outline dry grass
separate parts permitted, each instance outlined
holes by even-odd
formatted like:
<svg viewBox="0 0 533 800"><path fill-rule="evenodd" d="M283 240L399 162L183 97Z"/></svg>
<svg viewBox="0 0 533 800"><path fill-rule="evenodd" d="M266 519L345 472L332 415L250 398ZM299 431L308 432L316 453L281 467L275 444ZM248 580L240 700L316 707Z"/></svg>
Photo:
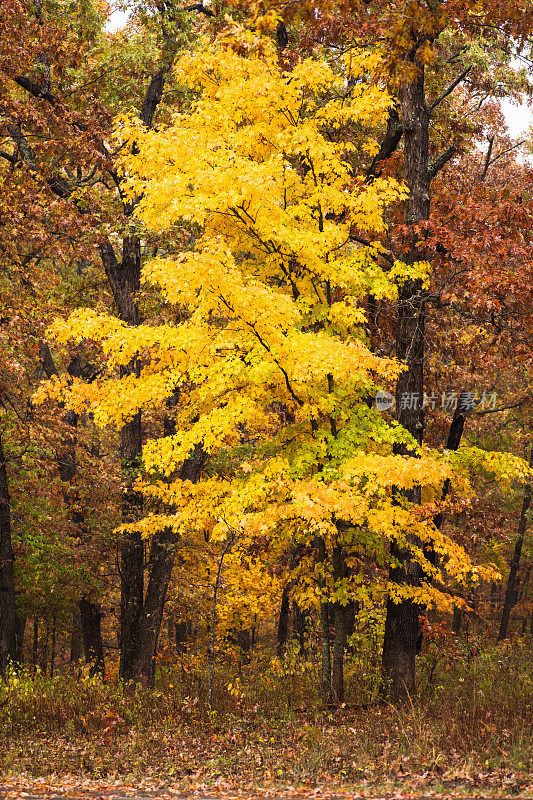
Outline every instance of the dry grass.
<svg viewBox="0 0 533 800"><path fill-rule="evenodd" d="M477 655L466 657L462 643L452 640L448 653L441 645L431 647L421 660L418 698L399 707L371 704L377 681L377 667L367 653L348 658L349 689L345 708L323 710L316 691L316 663L312 660L304 665L292 654L283 667L259 656L250 666L219 666L215 705L210 711L205 704L205 674L194 658L161 665L156 692L124 692L116 680L103 683L84 674L64 674L51 679L20 672L0 686L0 771L42 775L70 773L102 778L147 775L188 784L222 781L252 785L273 782L298 785L396 780L417 775L430 776L435 783L471 775L526 774L533 772L533 660L530 644L525 641L477 650Z"/></svg>

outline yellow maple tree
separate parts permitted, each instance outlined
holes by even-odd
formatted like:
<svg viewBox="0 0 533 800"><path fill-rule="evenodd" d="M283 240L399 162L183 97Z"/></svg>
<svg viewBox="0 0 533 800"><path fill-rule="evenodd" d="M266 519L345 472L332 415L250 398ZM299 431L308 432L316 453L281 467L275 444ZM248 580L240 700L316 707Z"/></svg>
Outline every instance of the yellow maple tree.
<svg viewBox="0 0 533 800"><path fill-rule="evenodd" d="M75 379L69 387L54 382L46 388L75 409L90 407L98 424L121 424L141 409L161 407L167 397L179 392L175 434L145 444L143 492L166 509L134 523L147 537L165 526L179 535L208 531L212 541L224 541L229 531L238 532L232 557L228 559L228 587L249 553L254 553L247 590L254 613L271 613L280 589L274 563L296 546L303 549L295 571L301 605L312 607L327 599L343 604L354 598L369 603L386 595L450 609L452 602L446 590L447 581L490 576L490 567L475 567L466 552L432 524L446 479L467 491L468 484L460 459L419 448L404 429L381 415L369 401L378 389L395 380L402 366L371 352L366 343L364 301L369 296L394 299L402 279L427 279L429 264L396 264L386 273L379 265L379 235L386 228L386 208L407 196L403 186L389 177L366 182L357 170L363 159L378 152L373 132L383 122L391 101L386 91L370 79L378 57L362 51L330 64L325 57L306 58L290 71L283 71L272 43L251 32L242 32L238 48L226 40L207 44L180 59L174 67L189 104L166 128L146 132L131 116L117 120L117 136L130 154L123 158L124 190L139 198L137 218L156 232L181 225L190 228L190 250L163 254L144 263L143 280L159 289L165 302L174 306L173 322L131 327L108 315L81 309L53 326L58 342L92 340L102 345L108 371L89 385ZM362 558L384 568L390 561L389 544L394 540L424 567L423 586L387 586L386 570L376 568L372 582L358 569ZM197 485L175 478L179 466L199 442L210 455L211 469ZM330 558L335 548L343 548L349 577L339 577ZM412 507L400 490L423 486L424 505ZM142 362L139 373L119 377L117 367L136 357ZM229 620L241 600L226 591L222 616ZM418 458L393 454L393 445L403 441ZM437 567L424 556L425 543L441 556ZM353 232L364 232L370 243L363 245ZM521 469L507 460L501 469Z"/></svg>

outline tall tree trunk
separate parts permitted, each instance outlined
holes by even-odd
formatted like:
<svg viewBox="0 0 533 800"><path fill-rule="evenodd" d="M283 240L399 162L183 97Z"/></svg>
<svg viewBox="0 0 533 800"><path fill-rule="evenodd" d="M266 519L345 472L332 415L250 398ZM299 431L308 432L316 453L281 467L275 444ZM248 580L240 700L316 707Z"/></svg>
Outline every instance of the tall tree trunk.
<svg viewBox="0 0 533 800"><path fill-rule="evenodd" d="M82 633L81 616L78 608L73 612L72 623L72 627L70 649L70 664L76 664L81 660L82 646Z"/></svg>
<svg viewBox="0 0 533 800"><path fill-rule="evenodd" d="M39 622L38 617L34 617L33 622L33 631L32 654L32 665L35 672L37 666L38 660L38 644L39 626Z"/></svg>
<svg viewBox="0 0 533 800"><path fill-rule="evenodd" d="M288 637L290 604L289 597L289 586L285 585L283 589L279 616L278 620L277 637L277 656L280 660L283 658Z"/></svg>
<svg viewBox="0 0 533 800"><path fill-rule="evenodd" d="M330 637L330 621L329 604L323 596L320 603L321 656L321 664L320 687L324 703L329 704L332 700L331 650ZM325 543L322 538L318 538L317 542L318 546L318 558L324 564L326 560L326 552ZM321 588L323 592L325 588L325 581L321 581Z"/></svg>
<svg viewBox="0 0 533 800"><path fill-rule="evenodd" d="M182 620L179 622L175 623L175 641L176 651L181 655L186 652L186 643L191 633L192 629L191 620Z"/></svg>
<svg viewBox="0 0 533 800"><path fill-rule="evenodd" d="M10 499L5 457L1 433L0 430L0 674L4 676L9 662L17 663L18 648L17 643L17 618L15 602L14 561L11 533L11 514Z"/></svg>
<svg viewBox="0 0 533 800"><path fill-rule="evenodd" d="M306 645L306 623L309 611L301 609L296 601L293 601L292 605L293 615L293 637L296 633L299 641L299 653L301 657L305 657L307 652Z"/></svg>
<svg viewBox="0 0 533 800"><path fill-rule="evenodd" d="M346 640L345 611L347 610L339 603L335 603L334 608L334 630L333 653L332 678L332 692L335 704L341 704L344 699L344 656Z"/></svg>
<svg viewBox="0 0 533 800"><path fill-rule="evenodd" d="M83 637L85 663L90 664L90 676L99 673L104 676L105 669L102 636L101 631L101 621L103 614L97 605L83 597L79 602L79 607L80 619Z"/></svg>
<svg viewBox="0 0 533 800"><path fill-rule="evenodd" d="M337 601L333 606L334 628L333 654L332 675L332 693L334 702L338 704L342 704L344 697L344 657L346 638L346 608ZM345 577L344 560L342 547L338 545L333 548L332 558L333 564L333 570L335 581L341 581Z"/></svg>
<svg viewBox="0 0 533 800"><path fill-rule="evenodd" d="M453 451L457 451L459 447L464 429L465 420L469 409L467 403L467 394L462 390L450 425L446 445L446 450ZM454 606L453 612L452 631L456 634L460 634L461 626L462 612L458 606ZM424 544L424 554L430 563L437 567L437 556L432 545ZM448 477L444 483L441 495L441 503L445 500L448 495L451 485ZM439 512L434 518L434 525L440 531L444 518L444 512ZM417 642L417 653L420 653L422 647L423 633L421 628Z"/></svg>
<svg viewBox="0 0 533 800"><path fill-rule="evenodd" d="M56 644L57 622L57 617L54 615L52 623L52 637L51 648L50 671L50 677L53 678L54 676L55 661L56 651Z"/></svg>
<svg viewBox="0 0 533 800"><path fill-rule="evenodd" d="M120 623L120 676L124 681L138 680L140 675L137 667L143 643L140 628L144 602L144 544L140 532L126 530L122 535L119 553L121 586ZM121 463L126 486L123 492L122 503L122 523L135 523L141 518L143 503L142 494L133 487L140 465L142 441L141 415L139 411L132 420L124 425L121 431Z"/></svg>
<svg viewBox="0 0 533 800"><path fill-rule="evenodd" d="M121 583L123 599L129 601L121 615L121 651L120 674L123 680L153 685L155 677L155 660L166 598L175 558L176 534L171 529L163 529L152 536L147 567L148 578L145 596L143 591L144 545L140 536L124 534L121 545ZM207 453L198 444L183 464L180 473L180 479L197 483L207 460Z"/></svg>
<svg viewBox="0 0 533 800"><path fill-rule="evenodd" d="M445 450L456 452L459 448L463 432L468 409L467 404L467 392L461 391L458 402L457 407L454 411L446 443ZM450 488L450 481L448 477L444 483L441 496L441 502L445 500L448 495ZM440 530L445 515L441 512L434 517L434 524L436 528ZM432 553L426 553L431 563L436 564L435 554L433 550Z"/></svg>
<svg viewBox="0 0 533 800"><path fill-rule="evenodd" d="M354 634L356 615L359 610L359 602L352 600L347 604L345 611L345 628L347 641Z"/></svg>
<svg viewBox="0 0 533 800"><path fill-rule="evenodd" d="M125 530L122 535L119 547L119 559L121 586L120 621L120 656L119 675L125 681L138 681L140 677L139 657L142 652L143 642L140 628L144 602L144 545L140 532ZM112 291L120 320L131 326L136 326L141 322L136 295L140 287L141 265L141 254L139 238L135 236L125 236L122 245L122 258L119 263L111 243L107 240L100 244L100 254L107 278ZM133 487L140 468L142 455L142 424L140 410L121 429L120 455L124 486L122 497L122 523L136 523L142 517L143 501L142 494ZM140 375L140 363L138 358L133 358L129 364L120 368L120 376L124 377L131 374ZM134 208L128 208L129 216Z"/></svg>
<svg viewBox="0 0 533 800"><path fill-rule="evenodd" d="M527 515L530 507L532 490L531 481L529 478L526 484L518 528L518 536L516 541L513 555L510 564L510 570L507 585L498 637L498 641L505 639L507 635L510 616L516 598L517 588L517 577L520 564L521 555L527 524ZM533 466L533 446L532 448L528 465Z"/></svg>
<svg viewBox="0 0 533 800"><path fill-rule="evenodd" d="M323 699L326 704L331 703L332 697L331 653L330 640L329 604L322 599L320 606L321 650L321 690Z"/></svg>
<svg viewBox="0 0 533 800"><path fill-rule="evenodd" d="M46 675L48 662L48 647L50 630L49 627L49 620L43 620L44 626L43 634L41 638L41 649L40 653L39 666L41 671L43 675Z"/></svg>
<svg viewBox="0 0 533 800"><path fill-rule="evenodd" d="M165 529L162 533L154 536L151 543L149 564L150 572L139 632L140 648L136 668L136 672L141 680L145 685L153 686L155 682L155 669L157 650L165 602L175 557L175 548L176 538L173 530Z"/></svg>
<svg viewBox="0 0 533 800"><path fill-rule="evenodd" d="M217 595L220 581L224 558L227 553L232 547L234 540L233 534L227 541L219 560L215 582L213 588L213 597L211 617L210 632L209 661L208 688L208 705L211 709L213 696L214 682L215 649L216 633L217 611Z"/></svg>
<svg viewBox="0 0 533 800"><path fill-rule="evenodd" d="M424 422L423 400L425 311L424 296L421 281L407 280L399 289L396 353L398 360L407 367L399 377L396 388L397 417L400 423L418 443L422 442ZM404 135L404 178L410 191L405 210L405 223L411 227L428 220L430 207L428 158L429 154L429 114L425 100L423 67L419 67L417 77L401 87L398 96L398 104ZM382 659L382 669L385 691L393 702L415 693L415 659L420 628L418 604L408 599L395 603L390 596L387 601L385 631ZM408 557L410 552L392 541L390 554L399 563L390 570L390 582L416 587L420 585L422 571L420 565ZM410 250L405 257L406 263L412 264L424 258L417 246L422 234L414 228L411 234ZM408 499L415 503L420 503L420 488L408 492ZM409 454L410 450L404 446L395 448L398 453Z"/></svg>

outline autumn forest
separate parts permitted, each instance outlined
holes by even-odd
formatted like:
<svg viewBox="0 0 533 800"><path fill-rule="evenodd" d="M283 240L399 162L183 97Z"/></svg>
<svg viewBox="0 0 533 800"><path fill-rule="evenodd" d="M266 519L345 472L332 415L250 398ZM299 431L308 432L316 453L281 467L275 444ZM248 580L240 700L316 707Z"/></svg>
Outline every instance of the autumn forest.
<svg viewBox="0 0 533 800"><path fill-rule="evenodd" d="M468 785L529 798L533 785L533 543L531 536L533 295L533 137L514 138L508 130L501 102L528 105L533 94L533 6L529 0L209 0L186 6L179 0L124 0L112 8L103 0L2 0L0 24L0 770L23 786L36 778L152 781L188 790L304 791L463 792ZM126 14L118 31L109 23L117 7Z"/></svg>

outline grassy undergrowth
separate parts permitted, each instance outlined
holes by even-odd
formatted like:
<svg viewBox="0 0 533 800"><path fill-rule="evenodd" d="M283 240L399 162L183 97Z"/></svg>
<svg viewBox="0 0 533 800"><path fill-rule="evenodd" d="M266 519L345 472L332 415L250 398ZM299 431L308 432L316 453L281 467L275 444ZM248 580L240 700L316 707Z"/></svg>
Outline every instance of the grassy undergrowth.
<svg viewBox="0 0 533 800"><path fill-rule="evenodd" d="M368 652L349 655L346 668L348 693L344 707L324 710L317 694L317 665L314 659L304 663L291 653L283 666L258 655L249 665L218 666L215 702L211 711L205 706L206 670L194 656L159 665L156 691L127 691L112 677L105 682L80 671L49 678L22 670L0 685L0 769L4 774L19 772L36 775L69 773L97 778L149 775L186 784L222 780L240 784L274 782L298 785L330 781L350 783L413 774L425 774L440 779L505 770L522 775L533 772L533 653L530 641L516 640L503 646L467 648L465 644L451 640L451 646L431 645L419 664L419 690L416 698L400 707L376 704L377 666Z"/></svg>

